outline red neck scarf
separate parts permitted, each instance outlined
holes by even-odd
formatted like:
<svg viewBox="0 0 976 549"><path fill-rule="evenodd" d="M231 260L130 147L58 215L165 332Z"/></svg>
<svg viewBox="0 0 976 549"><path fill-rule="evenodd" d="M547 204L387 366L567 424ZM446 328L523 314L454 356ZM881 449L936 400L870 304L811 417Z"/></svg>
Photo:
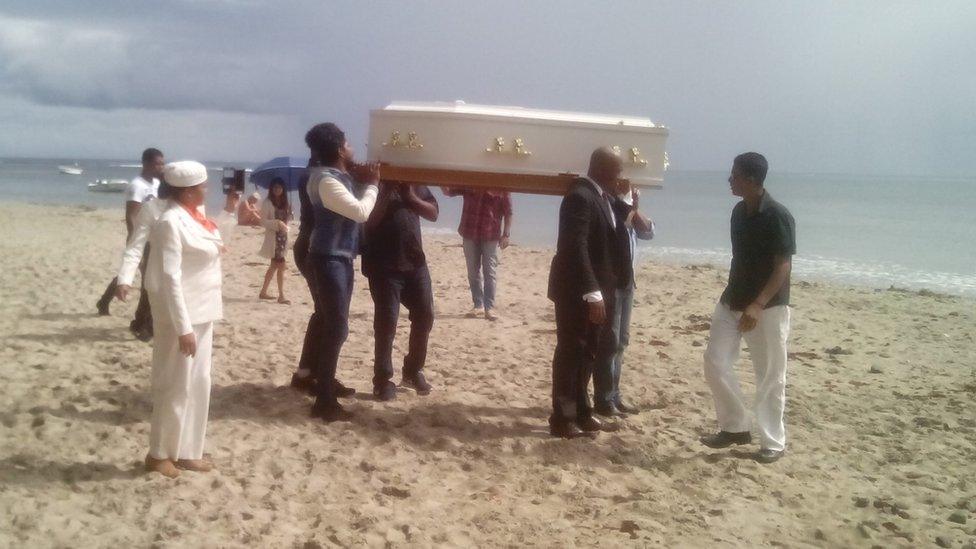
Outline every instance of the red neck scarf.
<svg viewBox="0 0 976 549"><path fill-rule="evenodd" d="M189 208L181 203L180 206L197 222L211 233L215 233L217 229L216 223L202 214L197 208Z"/></svg>

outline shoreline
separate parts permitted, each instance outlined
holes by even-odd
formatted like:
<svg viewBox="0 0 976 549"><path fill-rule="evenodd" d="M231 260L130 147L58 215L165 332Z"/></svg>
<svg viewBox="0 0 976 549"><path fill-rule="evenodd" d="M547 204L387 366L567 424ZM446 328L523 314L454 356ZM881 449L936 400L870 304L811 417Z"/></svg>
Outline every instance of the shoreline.
<svg viewBox="0 0 976 549"><path fill-rule="evenodd" d="M971 301L976 305L976 288L970 293L965 292L955 293L933 288L939 286L916 281L909 284L890 282L885 285L872 284L867 282L861 283L844 279L855 275L836 274L836 275L823 274L810 276L792 276L792 283L820 285L855 291L892 292L910 293L922 296L932 296L950 299L954 298ZM699 261L686 258L685 253L663 254L654 251L654 244L648 244L638 248L638 264L648 262L657 264L684 267L692 266L715 269L727 275L728 265L709 260ZM85 212L117 212L122 217L122 210L113 206L97 206L62 204L50 204L39 202L24 202L0 199L0 206L20 204L44 208L53 208L78 209ZM435 227L423 222L422 232L426 238L441 240L459 238L454 227ZM511 247L537 251L541 253L554 253L555 243L550 246L531 244L524 245L514 242ZM691 251L707 254L713 254L712 250L696 250ZM952 276L958 276L951 273L934 273ZM804 260L804 255L798 255L799 260ZM731 257L730 249L727 256ZM298 228L294 221L293 226Z"/></svg>

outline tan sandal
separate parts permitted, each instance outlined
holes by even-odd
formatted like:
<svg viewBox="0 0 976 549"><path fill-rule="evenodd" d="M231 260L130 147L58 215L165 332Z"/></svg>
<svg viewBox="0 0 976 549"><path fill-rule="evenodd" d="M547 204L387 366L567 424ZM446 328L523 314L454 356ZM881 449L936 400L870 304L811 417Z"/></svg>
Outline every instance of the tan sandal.
<svg viewBox="0 0 976 549"><path fill-rule="evenodd" d="M205 459L201 459L199 460L176 460L175 466L180 469L198 472L211 472L214 468L213 463Z"/></svg>
<svg viewBox="0 0 976 549"><path fill-rule="evenodd" d="M173 461L168 459L157 459L153 458L148 454L145 459L145 467L147 472L157 472L168 478L177 478L180 474L180 473Z"/></svg>

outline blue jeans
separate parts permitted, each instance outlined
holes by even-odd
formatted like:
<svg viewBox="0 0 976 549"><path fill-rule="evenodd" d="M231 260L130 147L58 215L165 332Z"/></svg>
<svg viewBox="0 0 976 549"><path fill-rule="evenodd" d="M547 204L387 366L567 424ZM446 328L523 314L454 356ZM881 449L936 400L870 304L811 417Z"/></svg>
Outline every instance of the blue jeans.
<svg viewBox="0 0 976 549"><path fill-rule="evenodd" d="M612 403L618 405L622 401L619 386L624 352L629 343L629 329L633 306L634 288L616 290L614 308L609 319L612 331L616 340L616 352L609 357L598 361L594 368L593 378L594 382L594 400L597 405L604 405Z"/></svg>
<svg viewBox="0 0 976 549"><path fill-rule="evenodd" d="M497 256L498 241L478 241L465 238L463 244L470 290L471 291L474 308L492 309L495 305ZM482 283L482 270L484 275L484 279Z"/></svg>
<svg viewBox="0 0 976 549"><path fill-rule="evenodd" d="M313 369L317 380L317 397L316 406L333 406L338 405L334 382L340 350L348 335L349 308L353 290L354 278L352 259L311 253L308 257L308 262L312 275L312 283L317 299L313 300L315 305L315 313L320 320L319 327L320 340L315 352Z"/></svg>

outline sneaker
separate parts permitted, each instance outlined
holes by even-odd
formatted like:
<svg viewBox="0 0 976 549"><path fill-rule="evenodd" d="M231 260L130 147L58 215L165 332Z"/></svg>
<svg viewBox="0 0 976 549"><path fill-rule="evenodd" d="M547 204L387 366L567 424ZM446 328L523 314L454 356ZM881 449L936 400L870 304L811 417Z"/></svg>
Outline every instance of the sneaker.
<svg viewBox="0 0 976 549"><path fill-rule="evenodd" d="M387 381L385 384L374 387L373 393L377 400L382 401L393 401L396 397L396 386L392 381Z"/></svg>
<svg viewBox="0 0 976 549"><path fill-rule="evenodd" d="M401 386L413 388L418 395L424 396L430 394L432 387L426 380L424 375L421 371L411 375L405 374L404 375L401 381Z"/></svg>
<svg viewBox="0 0 976 549"><path fill-rule="evenodd" d="M498 315L495 311L494 309L486 309L484 313L485 318L490 321L495 321L499 320L499 316Z"/></svg>
<svg viewBox="0 0 976 549"><path fill-rule="evenodd" d="M473 307L466 315L466 317L471 318L476 318L480 317L483 313L482 314L482 309L479 307Z"/></svg>

